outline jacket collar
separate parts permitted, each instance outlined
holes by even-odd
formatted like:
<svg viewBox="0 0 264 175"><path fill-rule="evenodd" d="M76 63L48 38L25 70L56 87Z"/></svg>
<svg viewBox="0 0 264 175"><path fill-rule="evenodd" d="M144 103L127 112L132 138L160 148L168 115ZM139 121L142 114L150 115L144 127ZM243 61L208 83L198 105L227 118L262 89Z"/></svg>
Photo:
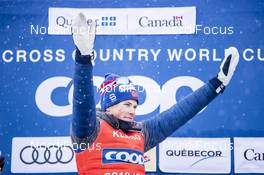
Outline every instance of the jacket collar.
<svg viewBox="0 0 264 175"><path fill-rule="evenodd" d="M101 119L105 121L111 126L115 129L119 130L119 129L125 132L140 131L142 131L142 123L140 122L128 122L118 119L115 117L111 115L107 114L106 113L101 111L97 111L97 116Z"/></svg>

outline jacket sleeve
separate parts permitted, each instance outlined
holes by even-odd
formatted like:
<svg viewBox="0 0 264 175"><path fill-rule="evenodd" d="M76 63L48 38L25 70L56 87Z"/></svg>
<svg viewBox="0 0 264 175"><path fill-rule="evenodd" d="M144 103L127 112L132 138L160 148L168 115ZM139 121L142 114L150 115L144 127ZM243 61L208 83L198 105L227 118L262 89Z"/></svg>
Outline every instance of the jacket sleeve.
<svg viewBox="0 0 264 175"><path fill-rule="evenodd" d="M74 88L73 95L73 115L71 129L71 133L72 141L77 144L84 143L90 143L96 136L98 130L99 124L96 118L96 113L94 97L93 82L93 75L92 71L93 67L91 63L91 55L83 56L77 48L75 58L75 67L73 79Z"/></svg>
<svg viewBox="0 0 264 175"><path fill-rule="evenodd" d="M169 109L161 113L154 117L143 122L143 131L145 138L145 151L147 151L154 147L164 140L166 137L170 136L173 132L179 128L187 122L192 118L201 110L211 102L217 95L216 88L222 84L216 77L209 82L194 92L185 97L185 98Z"/></svg>

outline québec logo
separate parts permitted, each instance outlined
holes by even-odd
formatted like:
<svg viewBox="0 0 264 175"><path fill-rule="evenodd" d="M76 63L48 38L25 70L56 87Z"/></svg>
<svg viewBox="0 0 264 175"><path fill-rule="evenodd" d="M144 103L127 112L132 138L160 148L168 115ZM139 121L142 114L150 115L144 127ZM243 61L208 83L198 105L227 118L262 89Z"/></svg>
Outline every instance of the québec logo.
<svg viewBox="0 0 264 175"><path fill-rule="evenodd" d="M110 164L117 163L115 164L124 163L136 164L144 166L144 158L143 153L135 150L125 149L103 149L103 164Z"/></svg>
<svg viewBox="0 0 264 175"><path fill-rule="evenodd" d="M103 17L101 18L102 22L101 20L101 26L116 26L116 17L114 16L110 16L108 17Z"/></svg>
<svg viewBox="0 0 264 175"><path fill-rule="evenodd" d="M116 26L117 22L117 17L115 16L104 16L98 19L96 19L97 26L110 27ZM58 16L56 19L56 24L61 27L66 28L70 28L72 24L72 19L67 18L66 16ZM87 24L90 25L93 20L94 19L87 19Z"/></svg>

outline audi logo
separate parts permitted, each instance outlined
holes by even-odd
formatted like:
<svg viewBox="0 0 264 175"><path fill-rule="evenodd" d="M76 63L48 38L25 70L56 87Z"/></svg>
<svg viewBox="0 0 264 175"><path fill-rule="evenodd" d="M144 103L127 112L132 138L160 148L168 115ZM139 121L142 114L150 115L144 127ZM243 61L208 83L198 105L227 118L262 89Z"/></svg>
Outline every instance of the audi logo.
<svg viewBox="0 0 264 175"><path fill-rule="evenodd" d="M53 145L46 147L48 146L41 145L36 147L31 145L29 146L25 146L20 152L20 157L21 161L25 164L30 165L35 163L40 165L43 164L47 163L50 164L55 164L57 163L66 164L72 161L73 157L74 157L74 153L73 149L69 146L61 146Z"/></svg>

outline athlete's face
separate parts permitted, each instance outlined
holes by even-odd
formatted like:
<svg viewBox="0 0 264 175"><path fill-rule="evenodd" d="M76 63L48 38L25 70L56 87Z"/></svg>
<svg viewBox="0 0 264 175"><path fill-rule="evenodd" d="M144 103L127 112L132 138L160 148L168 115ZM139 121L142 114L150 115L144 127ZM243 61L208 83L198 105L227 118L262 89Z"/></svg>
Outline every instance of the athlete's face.
<svg viewBox="0 0 264 175"><path fill-rule="evenodd" d="M134 100L125 100L127 101L123 101L106 109L106 112L121 120L125 121L130 122L134 121L135 113L137 106L137 102Z"/></svg>

